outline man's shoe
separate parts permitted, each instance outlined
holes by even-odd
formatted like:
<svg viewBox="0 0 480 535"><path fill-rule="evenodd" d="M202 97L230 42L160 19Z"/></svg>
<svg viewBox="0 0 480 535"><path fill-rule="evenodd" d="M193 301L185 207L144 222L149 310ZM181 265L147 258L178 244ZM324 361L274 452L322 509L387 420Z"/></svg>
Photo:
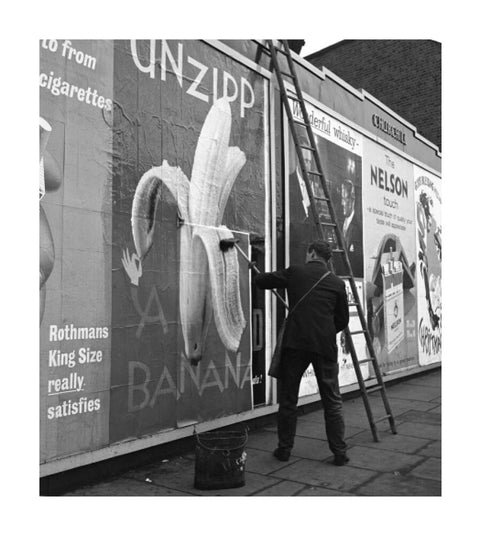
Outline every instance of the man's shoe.
<svg viewBox="0 0 480 535"><path fill-rule="evenodd" d="M282 448L278 448L274 450L273 455L279 460L284 462L289 460L290 454L290 452L289 451Z"/></svg>
<svg viewBox="0 0 480 535"><path fill-rule="evenodd" d="M347 455L343 454L344 455L335 455L333 463L337 466L343 466L347 463L348 463L350 459L349 458Z"/></svg>

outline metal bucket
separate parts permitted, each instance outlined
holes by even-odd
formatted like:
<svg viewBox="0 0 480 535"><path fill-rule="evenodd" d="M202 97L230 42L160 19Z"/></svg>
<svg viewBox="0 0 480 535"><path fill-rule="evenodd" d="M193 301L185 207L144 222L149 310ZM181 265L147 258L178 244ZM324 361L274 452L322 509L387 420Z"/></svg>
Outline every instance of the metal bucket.
<svg viewBox="0 0 480 535"><path fill-rule="evenodd" d="M248 437L247 429L243 431L213 431L196 434L195 465L195 473L194 488L201 490L211 490L241 487L245 485L245 466L247 454L244 450Z"/></svg>

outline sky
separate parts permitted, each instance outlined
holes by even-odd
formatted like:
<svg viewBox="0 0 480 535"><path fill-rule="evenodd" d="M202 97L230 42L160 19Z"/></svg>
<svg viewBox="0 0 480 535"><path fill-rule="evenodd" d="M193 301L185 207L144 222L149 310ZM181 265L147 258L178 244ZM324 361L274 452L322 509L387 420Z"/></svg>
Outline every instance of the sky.
<svg viewBox="0 0 480 535"><path fill-rule="evenodd" d="M311 38L305 38L305 44L302 48L300 54L301 57L304 57L320 50L338 42L344 38L340 37L337 39L331 39L319 37L313 37Z"/></svg>

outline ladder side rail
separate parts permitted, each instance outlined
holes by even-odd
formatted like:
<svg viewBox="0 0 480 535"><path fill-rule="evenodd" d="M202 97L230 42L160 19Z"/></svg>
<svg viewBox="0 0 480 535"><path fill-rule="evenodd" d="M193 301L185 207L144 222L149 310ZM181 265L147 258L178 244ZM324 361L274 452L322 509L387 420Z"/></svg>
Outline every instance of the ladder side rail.
<svg viewBox="0 0 480 535"><path fill-rule="evenodd" d="M378 384L382 387L381 394L384 406L389 417L390 428L391 428L393 434L397 434L396 426L394 420L393 415L390 404L388 398L386 394L386 388L384 383L382 374L376 357L372 357L372 364Z"/></svg>
<svg viewBox="0 0 480 535"><path fill-rule="evenodd" d="M352 361L355 371L363 400L372 434L375 442L379 442L378 434L374 418L368 397L368 395L358 359L350 330L347 325L347 328L343 331L346 336L346 340L352 357Z"/></svg>
<svg viewBox="0 0 480 535"><path fill-rule="evenodd" d="M288 102L288 98L281 74L275 49L272 41L269 41L272 59L279 84L281 99L287 114L288 120L291 127L290 129L293 139L300 165L303 177L306 177L306 166L302 151L299 142L297 133L294 127L295 122ZM312 203L313 193L309 181L304 179L305 184L310 201L310 211L318 233L321 239L324 239L324 235L320 223L318 216L315 211L314 204Z"/></svg>

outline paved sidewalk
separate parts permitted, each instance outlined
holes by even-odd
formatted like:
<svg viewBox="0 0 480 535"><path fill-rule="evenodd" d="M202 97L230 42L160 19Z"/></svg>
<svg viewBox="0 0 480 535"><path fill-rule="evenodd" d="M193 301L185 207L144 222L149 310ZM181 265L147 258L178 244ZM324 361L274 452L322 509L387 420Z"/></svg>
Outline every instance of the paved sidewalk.
<svg viewBox="0 0 480 535"><path fill-rule="evenodd" d="M387 393L396 421L398 435L390 433L388 421L379 424L380 443L373 442L362 399L358 398L345 401L346 438L348 445L349 464L340 468L329 463L332 459L326 439L322 410L303 415L298 420L296 442L289 462L280 462L271 455L276 445L276 430L274 426L252 431L247 443L246 485L240 488L210 491L200 491L193 487L195 464L194 453L161 461L123 473L119 476L94 485L82 487L65 495L74 496L332 496L441 496L441 369L427 374L412 378L391 386L387 385ZM384 415L384 408L379 394L372 394L372 410L379 417Z"/></svg>

